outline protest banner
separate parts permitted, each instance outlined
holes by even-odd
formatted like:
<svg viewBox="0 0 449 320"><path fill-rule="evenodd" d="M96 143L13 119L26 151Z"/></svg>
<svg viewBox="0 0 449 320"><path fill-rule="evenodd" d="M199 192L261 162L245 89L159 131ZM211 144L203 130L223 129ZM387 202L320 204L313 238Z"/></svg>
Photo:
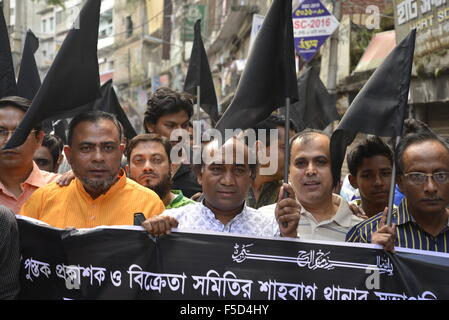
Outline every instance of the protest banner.
<svg viewBox="0 0 449 320"><path fill-rule="evenodd" d="M150 237L141 227L100 227L92 229L64 230L42 225L31 219L18 216L22 253L21 268L21 299L182 299L205 300L211 299L268 300L384 300L449 299L449 281L446 276L449 266L449 254L397 248L395 255L388 253L374 245L308 241L293 239L269 239L210 233L174 232L170 235L158 239Z"/></svg>

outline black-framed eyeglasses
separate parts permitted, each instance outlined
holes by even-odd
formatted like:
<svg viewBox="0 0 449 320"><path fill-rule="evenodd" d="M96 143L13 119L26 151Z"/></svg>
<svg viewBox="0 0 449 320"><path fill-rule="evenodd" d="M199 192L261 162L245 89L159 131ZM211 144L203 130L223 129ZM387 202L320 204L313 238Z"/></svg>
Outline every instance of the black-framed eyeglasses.
<svg viewBox="0 0 449 320"><path fill-rule="evenodd" d="M443 172L437 172L430 174L428 174L420 172L410 172L403 175L411 182L415 184L420 185L426 182L427 178L428 177L432 177L435 182L440 184L445 183L449 181L449 172L445 172L441 171Z"/></svg>

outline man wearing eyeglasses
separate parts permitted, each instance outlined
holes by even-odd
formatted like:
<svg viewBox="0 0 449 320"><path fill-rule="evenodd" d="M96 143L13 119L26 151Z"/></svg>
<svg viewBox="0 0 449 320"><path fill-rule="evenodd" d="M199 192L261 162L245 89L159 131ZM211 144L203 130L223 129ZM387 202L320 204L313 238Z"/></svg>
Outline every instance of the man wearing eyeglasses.
<svg viewBox="0 0 449 320"><path fill-rule="evenodd" d="M36 189L58 179L59 175L52 173L41 171L33 161L34 154L41 144L44 136L39 125L32 130L24 144L14 149L2 150L5 144L19 125L31 103L32 102L24 98L12 96L0 99L0 204L10 208L17 214L21 207Z"/></svg>
<svg viewBox="0 0 449 320"><path fill-rule="evenodd" d="M394 246L440 252L449 252L449 212L448 208L449 202L449 147L445 141L430 131L407 136L400 143L396 152L396 164L398 172L397 180L399 188L405 196L397 210L393 211L392 226L385 225L387 209L350 230L345 241L372 243L383 245L384 249L394 252Z"/></svg>

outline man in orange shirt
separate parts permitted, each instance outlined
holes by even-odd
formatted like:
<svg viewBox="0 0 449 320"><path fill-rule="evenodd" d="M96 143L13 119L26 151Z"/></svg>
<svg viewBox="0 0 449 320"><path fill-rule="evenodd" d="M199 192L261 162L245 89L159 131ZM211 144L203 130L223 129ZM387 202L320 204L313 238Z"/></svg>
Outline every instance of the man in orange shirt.
<svg viewBox="0 0 449 320"><path fill-rule="evenodd" d="M59 175L40 170L33 160L34 154L41 144L44 134L40 126L35 127L28 137L24 144L14 149L3 150L4 145L22 120L32 101L20 97L12 96L0 99L0 204L10 208L13 212L18 213L22 205L31 195L36 189L58 179Z"/></svg>
<svg viewBox="0 0 449 320"><path fill-rule="evenodd" d="M124 171L119 168L124 148L122 141L122 132L121 127L114 115L99 111L92 111L75 116L69 125L68 144L64 149L65 154L76 178L66 187L59 187L55 182L37 190L24 205L21 210L20 214L43 221L58 228L72 227L77 228L90 228L102 225L133 225L135 213L142 213L147 217L157 215L164 211L164 205L158 196L152 191L127 178Z"/></svg>

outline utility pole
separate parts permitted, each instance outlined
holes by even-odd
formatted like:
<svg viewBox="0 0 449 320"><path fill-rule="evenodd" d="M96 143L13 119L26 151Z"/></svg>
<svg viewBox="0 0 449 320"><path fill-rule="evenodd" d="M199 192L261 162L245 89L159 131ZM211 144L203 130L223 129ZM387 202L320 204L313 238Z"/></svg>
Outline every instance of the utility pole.
<svg viewBox="0 0 449 320"><path fill-rule="evenodd" d="M327 81L327 88L330 94L334 95L336 97L337 76L338 68L338 58L339 36L339 29L338 27L332 35L331 39L329 55L328 76ZM332 0L333 6L333 14L340 23L342 16L341 7L341 0Z"/></svg>
<svg viewBox="0 0 449 320"><path fill-rule="evenodd" d="M336 104L337 98L337 84L338 62L338 58L339 36L339 28L337 28L331 36L331 40L329 54L329 59L327 83L327 89L334 99ZM341 9L341 0L332 0L333 6L333 14L340 23L341 21L342 14ZM330 128L332 133L334 129L334 124L332 121Z"/></svg>

